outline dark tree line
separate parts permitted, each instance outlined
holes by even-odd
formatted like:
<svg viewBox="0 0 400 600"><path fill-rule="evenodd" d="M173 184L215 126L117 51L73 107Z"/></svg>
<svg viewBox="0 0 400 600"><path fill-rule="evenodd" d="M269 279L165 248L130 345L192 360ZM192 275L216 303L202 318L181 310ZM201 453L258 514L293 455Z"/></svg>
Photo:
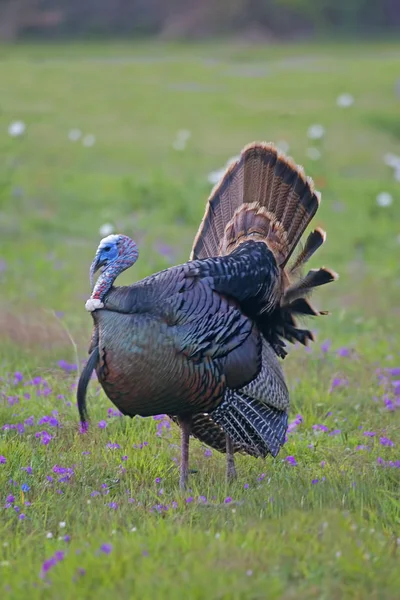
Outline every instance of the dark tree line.
<svg viewBox="0 0 400 600"><path fill-rule="evenodd" d="M25 37L48 38L73 38L85 36L142 36L155 35L167 38L202 38L211 36L250 33L273 38L284 38L318 34L333 34L366 35L400 30L400 0L149 0L0 0L0 39L11 40Z"/></svg>

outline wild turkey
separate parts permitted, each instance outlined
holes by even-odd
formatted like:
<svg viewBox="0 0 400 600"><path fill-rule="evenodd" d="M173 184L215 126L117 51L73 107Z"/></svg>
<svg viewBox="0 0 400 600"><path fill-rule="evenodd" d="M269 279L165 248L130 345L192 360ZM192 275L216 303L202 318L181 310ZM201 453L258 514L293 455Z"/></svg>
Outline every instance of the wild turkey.
<svg viewBox="0 0 400 600"><path fill-rule="evenodd" d="M269 144L254 143L244 148L239 159L229 167L221 181L212 192L188 262L157 273L127 287L113 287L116 276L136 262L139 252L134 241L123 235L110 235L101 241L90 270L92 294L86 304L93 317L94 327L88 361L80 377L77 398L82 423L87 422L86 391L93 368L106 394L123 414L148 416L163 413L171 415L182 427L180 486L185 487L188 474L189 438L191 434L220 451L227 452L228 475L235 475L233 457L237 451L256 456L277 455L285 440L288 420L289 394L278 358L286 355L285 340L306 345L313 337L311 331L297 328L296 316L325 314L314 310L306 298L312 289L336 279L336 274L325 268L310 271L304 278L299 277L299 270L325 241L325 234L320 228L312 232L290 268L288 263L303 233L316 212L320 201L311 179L305 177L303 170ZM100 268L102 272L94 286L94 275Z"/></svg>

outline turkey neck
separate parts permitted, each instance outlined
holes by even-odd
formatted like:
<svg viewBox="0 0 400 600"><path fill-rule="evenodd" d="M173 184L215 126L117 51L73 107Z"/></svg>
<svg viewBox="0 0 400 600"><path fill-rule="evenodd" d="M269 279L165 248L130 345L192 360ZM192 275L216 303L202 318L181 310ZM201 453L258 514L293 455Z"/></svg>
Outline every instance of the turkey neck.
<svg viewBox="0 0 400 600"><path fill-rule="evenodd" d="M122 255L113 261L108 265L105 268L98 278L94 287L91 297L93 299L97 299L103 301L112 287L115 280L121 272L132 266L132 257L126 257Z"/></svg>

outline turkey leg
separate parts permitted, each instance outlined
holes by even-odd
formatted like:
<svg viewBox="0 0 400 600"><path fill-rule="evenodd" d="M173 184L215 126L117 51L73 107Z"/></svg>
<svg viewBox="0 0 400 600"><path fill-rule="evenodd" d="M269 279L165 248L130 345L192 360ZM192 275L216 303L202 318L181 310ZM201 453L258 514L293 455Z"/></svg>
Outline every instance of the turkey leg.
<svg viewBox="0 0 400 600"><path fill-rule="evenodd" d="M235 467L234 454L234 446L233 441L230 436L226 435L226 446L227 468L227 479L230 480L236 479L237 475Z"/></svg>
<svg viewBox="0 0 400 600"><path fill-rule="evenodd" d="M187 417L178 417L179 422L181 429L181 454L180 477L180 488L185 489L187 484L189 467L189 441L191 430L192 420L191 416Z"/></svg>

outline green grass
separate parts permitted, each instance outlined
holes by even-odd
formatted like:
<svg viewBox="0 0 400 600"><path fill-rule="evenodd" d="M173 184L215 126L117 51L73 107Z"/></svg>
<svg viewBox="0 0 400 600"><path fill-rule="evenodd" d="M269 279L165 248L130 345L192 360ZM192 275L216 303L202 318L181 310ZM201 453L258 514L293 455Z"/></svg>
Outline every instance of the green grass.
<svg viewBox="0 0 400 600"><path fill-rule="evenodd" d="M400 409L389 411L384 402L396 402L394 381L400 376L379 378L376 370L400 367L399 307L400 191L383 159L385 152L400 153L398 134L399 99L394 90L400 75L400 45L250 47L227 44L203 46L117 45L18 47L1 48L0 147L0 424L18 424L33 416L35 425L0 431L0 453L8 461L0 466L0 504L5 507L7 495L15 495L11 508L0 508L0 596L6 598L118 598L397 599L400 582L400 469L377 463L400 460ZM80 363L85 358L92 323L83 306L89 292L88 269L99 240L99 227L107 222L140 242L140 261L119 279L125 284L187 258L210 188L206 177L253 139L288 142L291 154L315 180L324 198L315 222L328 230L328 241L313 264L327 264L340 273L340 281L315 295L318 306L333 313L315 322L317 341L311 352L293 348L283 364L292 394L291 422L299 413L304 417L275 461L238 457L238 482L226 486L223 455L207 456L199 442L191 442L191 489L184 495L177 490L179 433L174 425L157 436L157 420L108 417L110 403L92 382L89 403L93 426L86 436L79 435L75 395L76 371L66 372L57 362ZM97 136L93 148L68 141L68 130L75 128ZM28 125L24 137L11 139L7 134L8 123L19 118ZM317 122L327 129L323 141L314 143L307 141L307 128ZM189 129L192 135L183 153L172 148L177 130ZM336 97L343 92L354 94L355 104L346 110L336 106ZM66 554L42 579L41 567L59 550ZM375 196L382 191L392 193L393 205L379 208ZM322 159L312 162L305 153L312 144L321 149ZM60 428L38 421L56 410ZM45 446L35 434L46 430L54 437ZM67 475L54 472L54 465L72 469ZM167 258L160 253L160 243L171 247ZM395 446L380 445L380 437L390 438ZM109 554L100 551L101 544L113 544ZM331 390L334 377L347 382ZM328 352L320 350L323 341L332 340ZM22 372L23 380L15 385L14 372ZM328 432L313 430L315 424L326 425ZM283 460L294 455L297 467ZM96 426L100 420L108 421L105 430ZM107 442L119 443L120 448L108 449ZM14 504L26 517L19 520ZM336 352L345 346L348 357ZM31 486L23 496L21 485Z"/></svg>

